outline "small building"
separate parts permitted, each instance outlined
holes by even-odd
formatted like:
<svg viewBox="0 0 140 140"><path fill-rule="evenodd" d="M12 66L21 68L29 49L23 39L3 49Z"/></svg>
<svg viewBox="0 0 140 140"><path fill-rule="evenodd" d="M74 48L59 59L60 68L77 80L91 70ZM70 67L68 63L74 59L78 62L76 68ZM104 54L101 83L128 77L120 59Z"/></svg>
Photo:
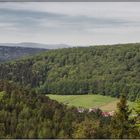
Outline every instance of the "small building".
<svg viewBox="0 0 140 140"><path fill-rule="evenodd" d="M113 116L115 112L116 111L112 111L110 112L102 112L102 115L105 117Z"/></svg>
<svg viewBox="0 0 140 140"><path fill-rule="evenodd" d="M110 113L108 112L102 112L102 116L107 117L111 116L110 115Z"/></svg>
<svg viewBox="0 0 140 140"><path fill-rule="evenodd" d="M113 111L109 112L110 116L113 116L115 112L116 111Z"/></svg>
<svg viewBox="0 0 140 140"><path fill-rule="evenodd" d="M91 108L90 107L89 112L96 112L100 109L98 108Z"/></svg>
<svg viewBox="0 0 140 140"><path fill-rule="evenodd" d="M86 109L80 107L78 108L77 109L79 113L83 113L85 110Z"/></svg>

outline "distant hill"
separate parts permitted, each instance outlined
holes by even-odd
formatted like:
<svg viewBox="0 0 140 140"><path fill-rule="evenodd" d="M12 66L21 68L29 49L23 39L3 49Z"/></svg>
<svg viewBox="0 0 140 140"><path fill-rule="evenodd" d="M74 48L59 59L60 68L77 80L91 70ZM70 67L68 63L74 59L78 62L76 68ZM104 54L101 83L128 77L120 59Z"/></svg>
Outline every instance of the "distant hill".
<svg viewBox="0 0 140 140"><path fill-rule="evenodd" d="M22 47L37 48L53 49L62 48L67 48L71 46L64 44L44 44L29 42L23 42L21 43L0 43L0 46L5 46L16 47L20 47L18 46Z"/></svg>
<svg viewBox="0 0 140 140"><path fill-rule="evenodd" d="M16 82L22 85L34 88L42 93L55 94L66 94L64 95L73 94L71 95L80 94L87 94L91 93L95 94L108 95L115 97L119 96L123 93L127 95L128 99L133 101L139 97L140 97L140 44L125 44L98 46L70 48L51 50L29 58L3 64L0 65L0 79L4 79Z"/></svg>
<svg viewBox="0 0 140 140"><path fill-rule="evenodd" d="M20 47L22 46L18 47L14 47L4 46L0 46L0 62L3 62L16 59L27 56L39 53L40 52L47 51L46 49L38 48L34 48Z"/></svg>

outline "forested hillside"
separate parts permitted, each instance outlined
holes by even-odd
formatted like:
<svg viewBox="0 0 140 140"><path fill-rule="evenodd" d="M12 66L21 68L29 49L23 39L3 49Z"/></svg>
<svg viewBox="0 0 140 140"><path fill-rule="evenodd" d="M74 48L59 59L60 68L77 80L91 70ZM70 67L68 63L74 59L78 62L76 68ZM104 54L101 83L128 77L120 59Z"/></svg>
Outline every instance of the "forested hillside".
<svg viewBox="0 0 140 140"><path fill-rule="evenodd" d="M84 139L91 138L140 138L139 128L135 125L139 125L139 118L133 118L128 115L130 115L129 111L125 98L121 98L120 102L118 105L118 110L115 115L111 118L110 116L106 117L102 116L102 111L98 109L93 112L84 111L83 113L79 113L77 109L73 107L74 108L67 108L67 106L62 105L55 101L50 99L44 95L37 93L33 90L25 88L22 88L10 82L0 81L0 138L8 138L6 139L13 138L25 138L23 139L30 138L86 138ZM140 112L138 110L138 115Z"/></svg>
<svg viewBox="0 0 140 140"><path fill-rule="evenodd" d="M0 81L0 138L73 138L77 137L86 138L106 138L111 136L107 133L103 135L101 134L108 130L101 131L104 129L102 127L106 125L106 123L110 121L110 118L107 119L102 117L100 109L97 113L91 113L87 114L87 112L83 113L78 113L77 109L75 108L69 108L50 99L44 95L38 94L34 91L27 89L19 87L11 83ZM94 124L90 130L89 134L92 133L92 135L87 136L81 135L78 131L80 123L86 123L86 119L89 125L90 125Z"/></svg>
<svg viewBox="0 0 140 140"><path fill-rule="evenodd" d="M25 85L25 86L34 88L42 93L62 94L86 94L91 93L95 94L108 95L118 97L121 93L125 93L128 99L132 100L132 101L139 97L140 97L140 44L121 44L117 45L95 46L80 48L74 48L60 49L48 51L36 56L3 64L0 65L0 79L4 79L8 80L13 81L21 85Z"/></svg>
<svg viewBox="0 0 140 140"><path fill-rule="evenodd" d="M26 56L33 55L33 54L37 54L37 53L45 51L45 49L35 48L19 47L21 46L17 47L2 46L0 46L0 62L3 62L16 59Z"/></svg>

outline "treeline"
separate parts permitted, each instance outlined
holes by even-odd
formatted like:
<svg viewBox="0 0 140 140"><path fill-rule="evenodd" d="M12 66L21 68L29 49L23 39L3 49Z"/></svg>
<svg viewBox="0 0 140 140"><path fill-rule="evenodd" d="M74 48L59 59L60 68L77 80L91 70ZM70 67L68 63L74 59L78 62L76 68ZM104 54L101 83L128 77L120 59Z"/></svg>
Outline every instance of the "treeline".
<svg viewBox="0 0 140 140"><path fill-rule="evenodd" d="M122 96L118 104L116 114L112 117L105 117L102 115L102 111L98 109L96 112L92 112L84 111L83 113L79 113L75 107L68 107L53 100L50 100L49 98L42 94L37 93L33 90L26 88L21 87L5 81L0 81L0 138L59 138L140 138L140 101L136 109L137 117L131 117L130 114L131 113L127 105L125 97Z"/></svg>
<svg viewBox="0 0 140 140"><path fill-rule="evenodd" d="M114 97L118 97L122 93L126 93L127 99L133 101L140 97L140 44L127 44L123 45L119 44L118 45L98 46L70 48L54 50L48 51L34 57L29 58L11 62L9 63L0 64L0 79L4 79L9 80L28 87L34 88L41 93L61 94L86 94L91 93L96 94L109 95Z"/></svg>

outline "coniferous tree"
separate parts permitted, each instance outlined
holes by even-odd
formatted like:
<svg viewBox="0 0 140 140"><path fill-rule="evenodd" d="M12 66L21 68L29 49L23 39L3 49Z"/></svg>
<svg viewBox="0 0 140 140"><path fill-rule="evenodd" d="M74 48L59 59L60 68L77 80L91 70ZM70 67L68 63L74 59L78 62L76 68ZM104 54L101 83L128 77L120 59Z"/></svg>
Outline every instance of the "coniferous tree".
<svg viewBox="0 0 140 140"><path fill-rule="evenodd" d="M138 130L140 136L140 99L138 99L136 103L135 109L136 115L136 126Z"/></svg>
<svg viewBox="0 0 140 140"><path fill-rule="evenodd" d="M133 131L133 126L131 121L129 117L131 113L131 112L128 107L126 97L122 95L120 98L120 102L117 105L117 110L112 118L110 125L111 137L112 138L121 138L119 139L125 138L129 138L131 137L132 129Z"/></svg>

